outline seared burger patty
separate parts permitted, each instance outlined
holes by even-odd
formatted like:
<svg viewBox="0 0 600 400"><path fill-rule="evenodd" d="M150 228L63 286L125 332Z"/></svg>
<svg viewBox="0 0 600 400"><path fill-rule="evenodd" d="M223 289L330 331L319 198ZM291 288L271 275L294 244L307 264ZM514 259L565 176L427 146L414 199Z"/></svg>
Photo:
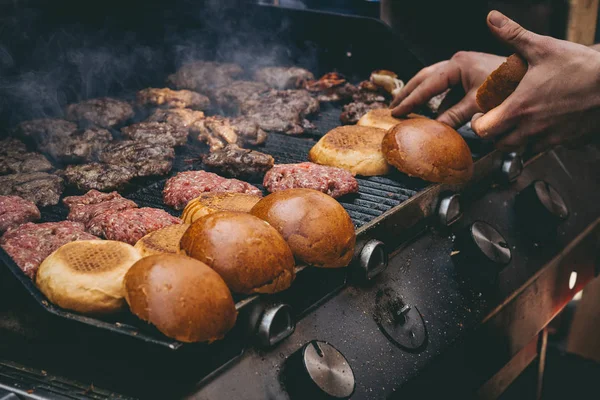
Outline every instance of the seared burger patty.
<svg viewBox="0 0 600 400"><path fill-rule="evenodd" d="M175 153L172 147L132 141L124 141L107 146L100 156L100 160L107 164L116 165L133 170L136 177L141 177L167 174L171 169Z"/></svg>
<svg viewBox="0 0 600 400"><path fill-rule="evenodd" d="M110 211L103 213L90 220L87 226L89 232L105 238L111 240L121 241L133 245L144 236L149 233L168 226L183 223L180 219L172 216L163 210L152 208L130 208L120 211L112 212Z"/></svg>
<svg viewBox="0 0 600 400"><path fill-rule="evenodd" d="M226 85L215 89L212 93L212 97L219 107L226 112L233 114L237 114L242 103L255 94L259 94L270 89L266 84L260 82L244 81L234 81Z"/></svg>
<svg viewBox="0 0 600 400"><path fill-rule="evenodd" d="M121 131L125 137L134 141L139 142L156 145L170 146L171 147L184 145L187 141L189 131L186 128L162 122L141 122L122 128Z"/></svg>
<svg viewBox="0 0 600 400"><path fill-rule="evenodd" d="M0 176L0 195L14 195L19 196L34 203L39 207L43 207L57 204L64 188L64 182L61 177L43 172L35 172L31 173L22 173Z"/></svg>
<svg viewBox="0 0 600 400"><path fill-rule="evenodd" d="M95 160L101 150L109 144L113 139L111 133L105 129L95 127L91 127L81 131L76 131L66 136L53 136L49 137L44 141L38 144L39 150L50 155L55 160L67 163L67 162L76 163Z"/></svg>
<svg viewBox="0 0 600 400"><path fill-rule="evenodd" d="M293 188L304 188L317 190L336 198L351 193L357 193L359 188L358 183L351 173L346 170L337 167L323 166L308 162L296 164L284 164L276 165L266 173L263 184L269 192L275 192Z"/></svg>
<svg viewBox="0 0 600 400"><path fill-rule="evenodd" d="M228 144L237 144L242 146L246 144L257 145L264 143L268 136L266 132L262 130L254 120L245 117L229 118L218 116L212 116L199 121L193 125L192 131L198 132L198 140L204 142L209 145L211 152L221 149Z"/></svg>
<svg viewBox="0 0 600 400"><path fill-rule="evenodd" d="M118 165L114 165L101 163L88 163L90 164L70 165L64 170L63 175L69 185L77 188L81 190L91 190L93 189L103 191L117 189L122 187L137 175L134 169Z"/></svg>
<svg viewBox="0 0 600 400"><path fill-rule="evenodd" d="M153 112L147 120L147 122L164 122L179 127L190 129L196 122L205 118L205 114L201 111L196 111L185 108L181 108L177 109L158 109Z"/></svg>
<svg viewBox="0 0 600 400"><path fill-rule="evenodd" d="M257 176L261 176L274 166L274 160L272 156L254 150L244 149L234 144L230 144L220 150L215 151L203 157L203 163L208 167L228 177L247 179Z"/></svg>
<svg viewBox="0 0 600 400"><path fill-rule="evenodd" d="M10 228L14 228L25 223L39 220L41 216L39 210L33 202L24 199L18 196L0 196L0 234L2 234Z"/></svg>
<svg viewBox="0 0 600 400"><path fill-rule="evenodd" d="M37 119L23 122L18 125L15 130L15 134L23 138L30 139L37 143L41 143L46 142L49 138L58 137L58 136L63 137L69 136L78 129L75 123L61 119L53 119L47 118L45 119Z"/></svg>
<svg viewBox="0 0 600 400"><path fill-rule="evenodd" d="M213 88L225 86L243 74L243 70L239 65L231 63L222 63L202 61L195 61L183 65L173 74L168 77L167 81L169 85L177 89L185 89L192 90L203 93Z"/></svg>
<svg viewBox="0 0 600 400"><path fill-rule="evenodd" d="M66 115L68 120L84 122L88 124L95 125L105 128L109 128L123 123L133 117L134 113L133 108L127 102L111 98L107 97L103 98L90 99L68 105L66 109Z"/></svg>
<svg viewBox="0 0 600 400"><path fill-rule="evenodd" d="M41 154L33 152L4 152L0 149L0 175L19 173L42 172L51 170L52 166L48 160Z"/></svg>
<svg viewBox="0 0 600 400"><path fill-rule="evenodd" d="M136 203L130 200L124 198L116 192L107 193L103 193L96 190L89 190L86 194L79 196L72 196L64 198L63 202L69 209L68 220L82 223L85 225L94 218L105 212L115 212L138 207Z"/></svg>
<svg viewBox="0 0 600 400"><path fill-rule="evenodd" d="M168 88L147 88L137 92L137 101L140 106L149 106L171 108L183 108L198 109L202 110L207 108L210 104L208 97L196 92L188 90L172 90Z"/></svg>
<svg viewBox="0 0 600 400"><path fill-rule="evenodd" d="M163 199L164 203L177 209L183 209L189 201L197 197L202 193L213 192L248 193L249 194L262 195L262 192L257 188L245 182L234 179L226 179L216 174L204 171L186 171L177 174L166 182L163 192Z"/></svg>
<svg viewBox="0 0 600 400"><path fill-rule="evenodd" d="M340 120L343 124L347 125L356 124L360 118L370 111L374 109L380 109L387 108L386 104L379 102L369 103L357 102L353 102L343 106L343 111L340 116Z"/></svg>
<svg viewBox="0 0 600 400"><path fill-rule="evenodd" d="M84 224L68 221L62 221L60 222L54 222L37 224L31 223L27 223L6 232L0 240L0 245L15 262L26 275L34 280L38 268L45 258L65 244L73 241L82 240L97 240L98 238L84 231Z"/></svg>
<svg viewBox="0 0 600 400"><path fill-rule="evenodd" d="M302 87L304 81L313 80L314 76L311 72L305 69L297 67L265 67L256 71L254 75L254 79L260 82L263 82L273 88L281 90L284 89L294 89Z"/></svg>

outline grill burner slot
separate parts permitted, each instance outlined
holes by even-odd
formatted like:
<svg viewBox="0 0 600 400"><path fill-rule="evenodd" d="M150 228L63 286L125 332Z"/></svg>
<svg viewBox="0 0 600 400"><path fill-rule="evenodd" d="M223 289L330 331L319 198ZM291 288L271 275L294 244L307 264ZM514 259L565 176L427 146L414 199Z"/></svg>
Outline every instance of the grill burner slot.
<svg viewBox="0 0 600 400"><path fill-rule="evenodd" d="M257 337L259 344L264 347L268 347L273 346L280 342L292 334L295 329L295 322L292 317L291 306L284 304L279 304L267 307L264 312L258 328Z"/></svg>

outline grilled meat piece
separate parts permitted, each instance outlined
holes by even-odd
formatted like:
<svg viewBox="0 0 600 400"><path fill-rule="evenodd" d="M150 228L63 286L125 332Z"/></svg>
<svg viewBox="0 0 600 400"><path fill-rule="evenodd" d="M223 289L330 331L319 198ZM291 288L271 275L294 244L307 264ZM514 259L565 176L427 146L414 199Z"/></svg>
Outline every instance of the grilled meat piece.
<svg viewBox="0 0 600 400"><path fill-rule="evenodd" d="M0 176L0 195L14 195L19 196L34 203L39 207L43 207L57 204L64 188L64 182L62 178L56 175L50 174L43 172L35 172L31 173L22 173Z"/></svg>
<svg viewBox="0 0 600 400"><path fill-rule="evenodd" d="M37 119L23 122L18 125L15 130L15 134L25 139L29 139L37 143L45 143L49 138L60 137L67 137L77 130L77 126L75 123L61 119L54 119L47 118L43 119Z"/></svg>
<svg viewBox="0 0 600 400"><path fill-rule="evenodd" d="M270 90L260 94L253 95L242 104L241 109L242 113L247 117L253 120L265 131L271 131L280 132L293 135L300 134L307 130L315 129L313 125L303 117L319 111L319 102L315 99L306 90L286 90L282 91L274 90Z"/></svg>
<svg viewBox="0 0 600 400"><path fill-rule="evenodd" d="M93 163L67 166L63 173L63 175L68 184L82 190L91 190L93 189L103 191L117 189L122 187L136 176L135 170L124 166L99 163Z"/></svg>
<svg viewBox="0 0 600 400"><path fill-rule="evenodd" d="M233 114L237 114L242 103L255 94L259 94L268 90L270 88L265 84L260 82L242 81L235 81L231 83L215 89L212 94L212 97L218 106L224 111Z"/></svg>
<svg viewBox="0 0 600 400"><path fill-rule="evenodd" d="M336 72L332 72L326 74L317 80L308 80L304 82L304 88L315 95L319 102L337 102L350 100L358 90L355 86L347 82L345 78L340 74Z"/></svg>
<svg viewBox="0 0 600 400"><path fill-rule="evenodd" d="M0 234L2 234L10 228L14 228L25 223L39 220L41 216L39 210L35 204L18 196L0 196Z"/></svg>
<svg viewBox="0 0 600 400"><path fill-rule="evenodd" d="M83 224L70 221L62 221L37 224L31 223L27 223L20 226L5 233L0 240L0 245L8 254L25 274L34 280L38 269L43 260L63 245L73 241L82 240L97 240L97 237L85 232Z"/></svg>
<svg viewBox="0 0 600 400"><path fill-rule="evenodd" d="M50 136L45 141L38 144L38 148L42 151L48 154L56 161L68 163L76 163L90 161L96 158L103 148L107 146L113 139L111 133L105 129L95 127L91 127L82 131L73 131L70 135L60 136Z"/></svg>
<svg viewBox="0 0 600 400"><path fill-rule="evenodd" d="M10 138L0 141L0 175L18 173L39 172L51 170L52 166L48 160L41 154L32 152L27 152L26 146L20 140Z"/></svg>
<svg viewBox="0 0 600 400"><path fill-rule="evenodd" d="M358 89L352 96L354 102L358 102L370 104L376 102L385 102L390 99L390 95L383 89L370 81L363 81L358 85Z"/></svg>
<svg viewBox="0 0 600 400"><path fill-rule="evenodd" d="M63 203L69 208L68 220L86 224L92 219L105 212L115 212L138 207L136 203L130 200L124 198L116 192L107 193L103 193L96 190L89 190L86 194L79 196L70 196L63 199Z"/></svg>
<svg viewBox="0 0 600 400"><path fill-rule="evenodd" d="M245 117L240 117L232 119L218 116L208 117L194 124L192 130L199 133L198 140L202 141L208 144L211 152L221 149L228 144L237 144L242 145L246 144L257 145L264 143L267 138L267 133L261 129L257 123L253 120Z"/></svg>
<svg viewBox="0 0 600 400"><path fill-rule="evenodd" d="M184 108L177 109L158 109L153 112L147 120L147 122L164 122L179 127L190 129L197 121L201 120L206 117L202 111L196 111Z"/></svg>
<svg viewBox="0 0 600 400"><path fill-rule="evenodd" d="M8 138L0 141L0 154L23 153L27 152L27 148L25 144L21 141L17 139L12 138Z"/></svg>
<svg viewBox="0 0 600 400"><path fill-rule="evenodd" d="M378 109L387 108L386 104L379 102L369 103L357 102L353 102L343 106L343 111L340 116L340 120L344 125L356 124L361 117L371 110Z"/></svg>
<svg viewBox="0 0 600 400"><path fill-rule="evenodd" d="M274 192L294 188L306 188L320 191L333 197L337 198L350 193L355 193L359 191L358 183L349 171L340 168L320 165L308 162L297 164L286 164L276 165L265 174L263 184L269 192Z"/></svg>
<svg viewBox="0 0 600 400"><path fill-rule="evenodd" d="M107 146L99 157L101 161L108 164L121 166L133 170L136 177L141 177L167 174L171 169L175 153L172 147L132 141L124 141Z"/></svg>
<svg viewBox="0 0 600 400"><path fill-rule="evenodd" d="M166 182L163 192L163 199L164 203L177 209L183 209L189 201L197 197L203 193L216 192L245 193L259 195L263 193L257 188L245 182L234 179L226 179L216 174L204 171L186 171L177 174Z"/></svg>
<svg viewBox="0 0 600 400"><path fill-rule="evenodd" d="M248 179L263 175L274 166L274 160L272 156L257 151L241 148L234 144L230 144L222 149L211 153L203 157L203 163L207 166L226 176L235 178Z"/></svg>
<svg viewBox="0 0 600 400"><path fill-rule="evenodd" d="M141 122L122 128L121 131L125 137L133 141L151 144L168 146L172 147L186 144L189 131L186 128L162 122Z"/></svg>
<svg viewBox="0 0 600 400"><path fill-rule="evenodd" d="M253 78L257 81L266 83L270 87L281 90L286 89L294 89L301 88L305 81L314 80L314 75L309 71L305 69L297 67L265 67L256 71Z"/></svg>
<svg viewBox="0 0 600 400"><path fill-rule="evenodd" d="M100 214L89 221L87 228L89 232L107 239L112 240L121 241L133 245L144 236L149 233L168 226L182 223L181 219L172 216L163 210L152 208L130 208L124 210L112 212L110 211Z"/></svg>
<svg viewBox="0 0 600 400"><path fill-rule="evenodd" d="M193 90L199 92L205 92L213 88L225 86L243 74L243 70L239 65L231 63L222 63L202 61L195 61L183 65L173 74L168 77L167 81L169 85L177 89L184 89Z"/></svg>
<svg viewBox="0 0 600 400"><path fill-rule="evenodd" d="M198 109L202 110L207 108L210 104L208 97L190 90L172 90L168 88L147 88L137 92L137 101L140 106L149 106L171 108L185 108Z"/></svg>
<svg viewBox="0 0 600 400"><path fill-rule="evenodd" d="M124 101L106 97L102 98L90 99L68 105L66 109L66 115L68 120L82 122L87 124L96 125L105 128L109 128L123 123L134 116L134 111L130 104Z"/></svg>

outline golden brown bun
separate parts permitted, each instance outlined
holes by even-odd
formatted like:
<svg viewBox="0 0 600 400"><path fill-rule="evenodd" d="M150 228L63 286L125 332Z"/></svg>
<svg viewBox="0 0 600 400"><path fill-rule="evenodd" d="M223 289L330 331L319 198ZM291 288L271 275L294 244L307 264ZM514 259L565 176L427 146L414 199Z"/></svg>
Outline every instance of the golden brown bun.
<svg viewBox="0 0 600 400"><path fill-rule="evenodd" d="M481 86L477 89L476 100L478 105L483 112L487 112L501 104L507 98L512 94L524 76L528 69L527 62L521 58L518 54L513 54L507 58L507 60L488 76Z"/></svg>
<svg viewBox="0 0 600 400"><path fill-rule="evenodd" d="M141 238L134 246L139 252L142 257L146 257L150 255L168 253L175 254L179 252L179 243L182 236L189 226L189 224L179 224L171 225L150 233Z"/></svg>
<svg viewBox="0 0 600 400"><path fill-rule="evenodd" d="M310 189L290 189L268 195L256 204L252 210L252 214L266 221L272 226L279 231L290 247L297 260L314 266L326 268L335 268L347 266L352 259L356 240L355 230L351 218L343 207L331 197L318 191Z"/></svg>
<svg viewBox="0 0 600 400"><path fill-rule="evenodd" d="M357 125L361 126L377 128L382 129L387 131L394 126L406 119L419 118L426 118L426 117L416 114L411 113L403 118L396 118L391 115L392 110L383 108L384 109L375 109L368 112L359 119Z"/></svg>
<svg viewBox="0 0 600 400"><path fill-rule="evenodd" d="M233 292L246 294L255 293L274 293L287 289L291 284L295 276L294 269L294 259L290 248L278 232L266 222L248 213L224 211L207 215L194 222L183 236L180 243L181 251L189 256L204 262L218 272Z"/></svg>
<svg viewBox="0 0 600 400"><path fill-rule="evenodd" d="M429 119L420 118L403 121L388 131L382 143L382 149L389 163L410 176L415 176L428 181L455 184L463 184L471 179L473 172L473 163L470 149L460 134L450 127L442 123Z"/></svg>
<svg viewBox="0 0 600 400"><path fill-rule="evenodd" d="M129 269L140 257L138 251L132 246L123 242L96 240L78 241L65 244L54 252L44 260L39 269L36 278L36 284L42 293L53 303L63 308L87 314L103 314L118 311L125 305L123 286L123 277Z"/></svg>
<svg viewBox="0 0 600 400"><path fill-rule="evenodd" d="M322 137L314 147L309 151L309 160L318 164L332 166L342 168L351 172L355 175L371 176L378 175L383 175L389 172L389 166L384 157L381 151L381 141L385 135L385 131L380 129L360 126L354 126L350 125L335 128Z"/></svg>
<svg viewBox="0 0 600 400"><path fill-rule="evenodd" d="M205 193L188 203L183 212L181 218L183 221L190 224L205 215L220 211L230 211L249 212L254 205L261 199L261 196L243 193Z"/></svg>
<svg viewBox="0 0 600 400"><path fill-rule="evenodd" d="M211 342L222 338L234 325L238 314L230 292L222 278L204 263L182 255L163 254L149 256L135 263L127 273L124 280L126 298L132 312L141 319L155 325L157 329L167 336L183 342Z"/></svg>

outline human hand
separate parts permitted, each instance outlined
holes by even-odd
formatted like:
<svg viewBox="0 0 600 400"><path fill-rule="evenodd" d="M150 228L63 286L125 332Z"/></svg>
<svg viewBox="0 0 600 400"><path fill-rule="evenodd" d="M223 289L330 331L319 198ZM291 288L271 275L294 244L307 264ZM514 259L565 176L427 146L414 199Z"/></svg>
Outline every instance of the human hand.
<svg viewBox="0 0 600 400"><path fill-rule="evenodd" d="M481 111L476 102L476 91L492 71L505 61L504 57L483 53L462 51L457 53L449 60L443 61L425 68L412 78L394 99L391 105L393 116L402 116L411 112L416 108L426 103L433 97L460 84L465 94L463 98L450 108L446 99L442 103L441 110L447 109L440 114L437 120L456 128L469 121L474 114ZM455 97L448 94L447 99Z"/></svg>
<svg viewBox="0 0 600 400"><path fill-rule="evenodd" d="M472 128L482 138L497 139L496 146L502 150L510 151L521 148L529 142L534 142L534 150L539 151L554 145L578 141L583 137L596 132L600 123L600 53L585 46L532 33L497 11L491 11L487 19L490 30L501 40L513 47L528 63L528 70L518 87L502 104L486 113L473 115Z"/></svg>

